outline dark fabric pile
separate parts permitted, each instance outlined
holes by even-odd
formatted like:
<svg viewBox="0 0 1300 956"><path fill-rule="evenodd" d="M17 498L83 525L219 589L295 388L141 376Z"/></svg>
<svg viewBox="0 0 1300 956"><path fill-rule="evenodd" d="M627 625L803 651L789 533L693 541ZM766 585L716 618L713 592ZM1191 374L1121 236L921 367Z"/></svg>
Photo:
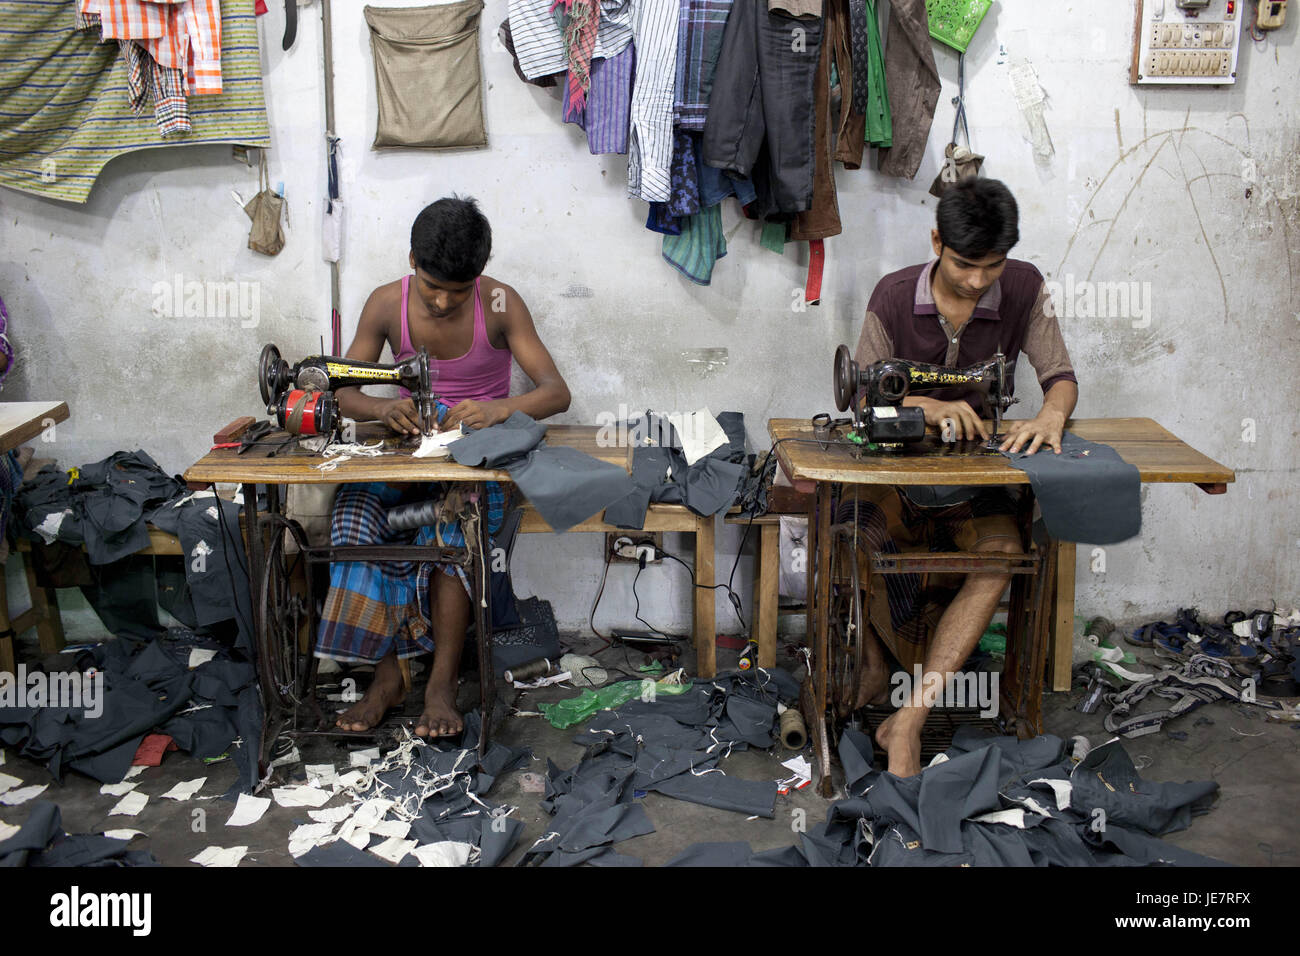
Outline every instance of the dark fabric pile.
<svg viewBox="0 0 1300 956"><path fill-rule="evenodd" d="M870 738L851 729L844 731L839 749L851 797L831 805L825 822L800 835L800 845L753 855L745 843L697 844L669 865L918 866L1133 866L1161 864L1199 866L1224 864L1161 841L1159 836L1187 828L1193 816L1208 810L1219 789L1215 782L1157 783L1143 780L1118 740L1090 750L1077 764L1066 755L1063 741L1049 734L1025 741L990 737L973 728L962 728L956 734L947 759L908 779L873 770Z"/></svg>
<svg viewBox="0 0 1300 956"><path fill-rule="evenodd" d="M39 801L33 804L27 820L17 833L0 843L0 867L99 867L122 866L159 866L159 862L148 851L127 849L128 842L103 835L72 835L64 833L59 806L47 801Z"/></svg>
<svg viewBox="0 0 1300 956"><path fill-rule="evenodd" d="M38 538L37 528L52 518L57 520L57 531L45 531L62 542L85 546L90 565L103 565L124 558L150 545L146 524L155 509L185 493L184 483L164 473L148 454L140 450L133 452L117 452L107 458L79 469L79 475L69 483L68 473L48 465L24 484L15 499L14 510L28 537Z"/></svg>
<svg viewBox="0 0 1300 956"><path fill-rule="evenodd" d="M681 448L681 442L672 423L658 414L648 411L644 415L619 425L621 435L624 428L629 441L634 445L632 475L637 490L605 509L605 521L622 528L639 529L644 526L645 513L650 503L683 504L699 515L710 516L724 512L735 502L740 485L751 469L752 459L746 456L744 418L740 412L722 412L715 417L727 436L728 442L689 466Z"/></svg>
<svg viewBox="0 0 1300 956"><path fill-rule="evenodd" d="M118 639L78 652L72 662L83 675L95 668L101 681L102 705L92 708L42 706L0 707L0 742L15 748L18 754L44 764L56 780L69 768L109 784L123 780L144 737L155 730L171 736L182 750L204 760L230 752L240 766L242 783L254 784L261 715L253 664L211 636L201 636L182 628L174 628L147 644ZM188 664L192 649L214 650L216 656L190 671Z"/></svg>
<svg viewBox="0 0 1300 956"><path fill-rule="evenodd" d="M47 466L25 483L14 502L15 527L34 540L32 558L39 586L79 586L107 629L119 639L90 648L73 659L78 670L95 667L103 674L106 688L103 715L86 718L83 708L0 708L0 739L48 766L57 779L67 766L106 782L121 781L142 738L155 728L174 737L180 747L203 759L230 752L239 763L243 788L256 786L262 710L256 679L251 602L239 522L241 506L206 492L190 493L179 479L165 474L147 453L123 451L81 468L69 483L69 473ZM184 554L179 558L151 558L134 553L149 545L148 524L179 537ZM213 649L217 656L191 671L187 664L192 648ZM186 627L166 629L158 621L159 602Z"/></svg>
<svg viewBox="0 0 1300 956"><path fill-rule="evenodd" d="M482 718L477 710L465 714L465 728L457 746L444 749L417 741L411 746L409 763L376 774L372 785L358 795L363 799L378 797L409 807L418 806L418 813L411 822L407 838L424 845L450 841L473 845L479 849L478 867L497 866L514 847L523 828L523 822L504 815L508 808L484 800L498 777L519 767L531 758L528 748L512 748L493 741L480 762L477 753ZM299 866L388 866L392 864L341 840L313 849L296 859ZM420 795L435 777L437 790L420 801ZM419 866L417 858L408 854L398 866ZM371 836L371 846L384 842L377 836ZM402 819L399 815L390 811L386 819Z"/></svg>
<svg viewBox="0 0 1300 956"><path fill-rule="evenodd" d="M554 816L546 834L520 860L524 865L571 866L583 863L606 866L639 865L640 861L612 850L611 844L655 831L641 804L634 801L639 792L652 791L690 802L772 819L778 787L773 780L751 781L725 775L717 764L734 750L772 747L777 701L793 701L799 692L797 682L786 672L776 669L721 676L710 682L700 682L681 695L660 695L653 701L634 700L617 709L598 713L574 741L589 748L576 766L564 772L549 761L543 809Z"/></svg>

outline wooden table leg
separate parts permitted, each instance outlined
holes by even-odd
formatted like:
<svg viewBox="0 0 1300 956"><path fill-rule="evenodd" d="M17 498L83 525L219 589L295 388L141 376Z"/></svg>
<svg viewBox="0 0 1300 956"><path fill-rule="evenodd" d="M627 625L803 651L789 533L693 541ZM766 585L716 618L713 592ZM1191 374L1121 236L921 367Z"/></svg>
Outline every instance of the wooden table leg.
<svg viewBox="0 0 1300 956"><path fill-rule="evenodd" d="M0 673L14 673L16 665L15 654L15 639L16 633L12 628L12 623L9 616L7 596L7 586L4 580L0 578ZM3 564L0 564L0 574L3 574Z"/></svg>
<svg viewBox="0 0 1300 956"><path fill-rule="evenodd" d="M41 651L43 655L58 653L66 644L56 590L51 588L43 588L38 585L32 561L30 555L23 555L24 570Z"/></svg>
<svg viewBox="0 0 1300 956"><path fill-rule="evenodd" d="M831 797L832 791L828 735L826 731L828 688L828 615L830 583L828 571L830 564L830 518L831 484L822 482L818 485L812 512L810 516L809 566L810 592L814 595L815 603L810 602L810 612L814 629L813 640L813 705L816 715L815 725L810 725L809 730L813 733L819 762L818 790L823 797Z"/></svg>
<svg viewBox="0 0 1300 956"><path fill-rule="evenodd" d="M758 646L758 663L761 668L773 668L776 663L776 642L778 621L780 526L775 524L761 525L760 538L756 560L759 569L756 576L755 599L756 630Z"/></svg>
<svg viewBox="0 0 1300 956"><path fill-rule="evenodd" d="M1054 596L1049 605L1051 615L1052 691L1070 691L1072 677L1076 555L1076 546L1074 542L1053 541L1048 545L1056 550L1056 573L1052 581Z"/></svg>
<svg viewBox="0 0 1300 956"><path fill-rule="evenodd" d="M716 592L711 588L715 583L715 518L700 516L696 522L694 563L695 569L695 583L700 586L694 588L693 621L694 640L697 658L696 671L701 678L713 678L716 673L716 621L715 610Z"/></svg>
<svg viewBox="0 0 1300 956"><path fill-rule="evenodd" d="M475 487L480 505L477 533L478 540L475 546L479 559L473 561L472 571L475 630L478 641L480 680L480 700L481 728L478 745L480 759L486 754L496 699L496 678L493 660L493 619L490 596L490 574L487 568L491 560L492 548L488 525L488 484L480 482Z"/></svg>

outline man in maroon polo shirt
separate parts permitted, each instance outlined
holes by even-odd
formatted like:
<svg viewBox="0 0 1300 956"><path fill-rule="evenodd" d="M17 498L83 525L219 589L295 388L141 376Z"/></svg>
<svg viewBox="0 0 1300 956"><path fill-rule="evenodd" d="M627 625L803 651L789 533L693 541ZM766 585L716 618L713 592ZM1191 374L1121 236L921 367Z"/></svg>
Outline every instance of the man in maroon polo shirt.
<svg viewBox="0 0 1300 956"><path fill-rule="evenodd" d="M1006 186L997 180L973 179L950 188L941 198L931 239L936 259L891 274L878 282L869 303L855 357L861 366L892 357L962 369L993 357L1001 349L1011 370L1022 352L1031 362L1045 396L1041 409L1032 419L1005 422L1001 450L1037 452L1042 448L1059 454L1063 428L1077 401L1078 385L1042 274L1030 263L1007 258L1019 238L1017 204ZM1008 486L976 488L860 486L842 499L836 519L860 526L859 561L868 549L889 553L920 550L1022 551L1013 492ZM869 612L874 631L910 676L919 666L944 680L957 672L978 644L1010 579L1007 574L956 575L957 592L945 608L921 594L919 575L886 575L884 588L875 588ZM876 742L888 752L888 772L907 777L920 772L920 732L929 712L921 686L909 687L896 712L877 729ZM903 405L922 407L928 426L952 419L958 439L992 438L980 415L980 395L956 386L905 398ZM871 638L857 704L861 706L889 698L889 672L880 643Z"/></svg>

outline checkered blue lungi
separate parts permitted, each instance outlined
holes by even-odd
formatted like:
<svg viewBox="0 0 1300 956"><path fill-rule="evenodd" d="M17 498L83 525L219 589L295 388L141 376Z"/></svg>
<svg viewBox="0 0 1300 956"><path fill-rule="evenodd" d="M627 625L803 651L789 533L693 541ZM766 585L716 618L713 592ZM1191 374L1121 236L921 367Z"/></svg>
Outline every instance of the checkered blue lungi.
<svg viewBox="0 0 1300 956"><path fill-rule="evenodd" d="M429 576L436 565L447 575L458 576L472 598L472 585L464 569L458 565L411 561L333 562L315 655L345 662L377 662L395 648L400 659L435 651L430 619ZM336 546L361 545L437 545L439 531L444 547L463 547L465 538L457 521L405 531L395 531L388 527L387 511L404 499L404 488L379 482L342 485L335 502L331 523L331 543ZM489 535L497 532L504 518L505 492L498 482L487 483L487 511ZM429 499L437 496L440 485L426 485Z"/></svg>

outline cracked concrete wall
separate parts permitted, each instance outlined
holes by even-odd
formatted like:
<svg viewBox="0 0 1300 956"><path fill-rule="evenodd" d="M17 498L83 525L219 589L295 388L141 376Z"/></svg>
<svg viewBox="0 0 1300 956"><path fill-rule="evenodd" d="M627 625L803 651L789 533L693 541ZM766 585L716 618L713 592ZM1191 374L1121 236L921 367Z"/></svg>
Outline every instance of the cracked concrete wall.
<svg viewBox="0 0 1300 956"><path fill-rule="evenodd" d="M1300 599L1295 468L1297 333L1300 316L1300 110L1294 97L1296 19L1259 46L1244 42L1237 86L1219 89L1135 89L1127 83L1133 13L1131 0L1096 0L1086 4L998 3L967 53L967 94L974 147L988 156L985 174L1007 180L1022 205L1022 241L1016 252L1062 286L1062 325L1081 380L1080 416L1149 416L1239 474L1225 497L1184 486L1146 486L1142 537L1096 556L1080 547L1077 612L1129 620L1167 615L1184 603L1214 613ZM376 92L360 5L335 4L335 70L347 241L341 269L345 343L372 288L405 272L409 223L422 204L452 191L477 196L494 225L495 251L487 270L521 292L574 393L573 406L559 421L592 423L602 413L636 408L742 410L755 448L765 447L768 417L805 417L832 407L830 365L835 345L855 342L868 295L880 276L927 257L935 201L928 194L951 129L957 55L935 46L944 87L927 157L914 183L887 179L868 169L836 172L846 231L829 242L822 305L797 312L807 248L791 244L783 257L760 249L757 228L729 205L723 217L729 248L708 288L691 285L660 259L658 236L644 230L645 205L625 198L625 158L589 156L582 133L559 122L557 98L519 82L493 36L507 2L489 0L481 25L489 148L459 152L372 151ZM19 362L0 398L67 400L73 416L41 450L68 466L139 446L176 472L205 452L210 434L230 419L259 410L253 369L262 344L275 341L288 358L314 352L329 331L329 281L318 239L325 183L318 4L304 5L296 46L281 52L282 9L261 18L265 86L274 139L270 180L284 182L289 205L286 248L272 260L246 250L247 220L230 193L251 196L258 176L219 147L152 150L110 162L85 207L0 191L0 292L8 303ZM600 538L525 535L514 555L517 590L551 598L564 627L584 629L601 573ZM682 634L690 627L690 586L684 568L670 562L644 571L638 587L643 619ZM179 283L244 283L246 308L196 315L166 298ZM634 627L630 569L614 567L596 625ZM729 525L719 534L718 576L730 575L740 538ZM1029 125L1025 82L1036 74L1043 127ZM1039 394L1024 363L1018 412L1036 411ZM749 617L750 543L735 575ZM740 628L725 599L718 599L718 630ZM1121 316L1118 283L1139 283ZM668 535L668 548L688 557L690 539Z"/></svg>

